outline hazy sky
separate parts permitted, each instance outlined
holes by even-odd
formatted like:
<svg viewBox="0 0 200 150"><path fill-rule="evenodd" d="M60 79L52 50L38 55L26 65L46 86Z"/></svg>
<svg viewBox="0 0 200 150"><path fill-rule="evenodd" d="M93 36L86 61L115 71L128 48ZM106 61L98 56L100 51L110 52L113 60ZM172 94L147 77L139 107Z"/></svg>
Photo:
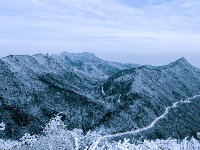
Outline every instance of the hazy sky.
<svg viewBox="0 0 200 150"><path fill-rule="evenodd" d="M181 57L185 57L190 63L200 68L199 58L200 58L200 0L2 0L0 3L0 56L5 56L13 54L27 54L31 55L39 53L59 54L64 51L75 53L84 52L90 52L103 59L108 60L126 62L131 62L139 64L162 65L169 63Z"/></svg>

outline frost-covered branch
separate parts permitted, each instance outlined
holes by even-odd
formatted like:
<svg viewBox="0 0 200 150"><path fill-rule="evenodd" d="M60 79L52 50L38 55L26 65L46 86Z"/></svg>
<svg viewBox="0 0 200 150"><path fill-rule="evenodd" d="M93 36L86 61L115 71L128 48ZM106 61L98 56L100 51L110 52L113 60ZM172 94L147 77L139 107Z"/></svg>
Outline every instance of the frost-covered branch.
<svg viewBox="0 0 200 150"><path fill-rule="evenodd" d="M2 128L1 127L0 130L5 130L5 124L3 122L0 124L0 128L1 126Z"/></svg>

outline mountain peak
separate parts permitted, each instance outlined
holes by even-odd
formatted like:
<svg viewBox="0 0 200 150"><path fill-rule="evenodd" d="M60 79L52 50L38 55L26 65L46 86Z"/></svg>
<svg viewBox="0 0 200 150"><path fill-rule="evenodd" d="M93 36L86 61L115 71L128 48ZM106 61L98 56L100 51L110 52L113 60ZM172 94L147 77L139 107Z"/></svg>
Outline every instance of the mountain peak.
<svg viewBox="0 0 200 150"><path fill-rule="evenodd" d="M184 62L188 63L189 62L185 59L187 58L182 57L176 61L180 62Z"/></svg>
<svg viewBox="0 0 200 150"><path fill-rule="evenodd" d="M61 55L65 55L69 54L69 53L65 51L61 53Z"/></svg>
<svg viewBox="0 0 200 150"><path fill-rule="evenodd" d="M183 57L179 59L172 63L175 65L182 65L180 66L185 65L189 65L190 63Z"/></svg>
<svg viewBox="0 0 200 150"><path fill-rule="evenodd" d="M184 66L191 67L191 64L187 61L185 57L182 57L177 60L166 65L161 66L157 67L152 67L155 68L163 68L161 69L169 68L177 66L182 67Z"/></svg>
<svg viewBox="0 0 200 150"><path fill-rule="evenodd" d="M169 66L174 65L180 65L181 63L181 65L185 64L189 64L189 62L183 57L182 57L177 60L169 64L172 64Z"/></svg>

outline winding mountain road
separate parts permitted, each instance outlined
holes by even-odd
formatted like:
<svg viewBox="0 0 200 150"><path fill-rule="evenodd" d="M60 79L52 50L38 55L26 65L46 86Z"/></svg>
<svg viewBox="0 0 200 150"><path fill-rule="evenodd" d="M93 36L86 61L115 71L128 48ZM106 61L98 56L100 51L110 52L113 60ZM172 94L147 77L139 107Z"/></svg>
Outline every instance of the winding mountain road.
<svg viewBox="0 0 200 150"><path fill-rule="evenodd" d="M132 131L130 131L123 133L118 133L113 135L109 135L101 137L99 137L99 138L94 145L95 146L91 149L94 150L100 141L101 140L105 138L117 137L118 136L129 134L135 134L141 132L139 131L143 131L151 128L154 127L155 123L160 119L165 117L165 115L170 111L167 111L171 108L178 107L177 104L180 103L191 103L190 100L191 99L195 98L196 97L200 97L200 95L196 95L190 98L188 98L184 101L185 100L182 100L178 102L173 103L173 105L166 108L166 109L165 113L157 118L147 127Z"/></svg>

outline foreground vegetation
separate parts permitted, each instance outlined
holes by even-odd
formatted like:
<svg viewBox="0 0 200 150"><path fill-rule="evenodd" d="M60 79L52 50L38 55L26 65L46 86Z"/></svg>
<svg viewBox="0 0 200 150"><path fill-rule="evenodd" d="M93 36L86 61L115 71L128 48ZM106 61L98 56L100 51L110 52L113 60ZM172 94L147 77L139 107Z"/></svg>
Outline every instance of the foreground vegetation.
<svg viewBox="0 0 200 150"><path fill-rule="evenodd" d="M5 141L0 138L0 149L11 150L19 149L22 150L58 150L70 150L68 149L76 150L80 150L78 149L85 150L170 150L196 150L200 149L200 145L199 141L194 138L187 140L187 136L184 140L177 142L177 140L170 139L166 140L160 140L150 141L144 140L143 142L137 141L138 142L130 145L129 139L124 139L124 141L112 142L113 143L108 142L107 138L103 138L108 134L104 133L95 132L88 131L86 135L83 135L83 131L80 129L66 130L66 126L61 120L61 116L57 115L52 119L50 121L43 130L44 134L40 136L27 134L27 132L20 140L22 141L10 141L12 140ZM2 127L0 129L2 133L6 126L2 123L0 126ZM198 137L200 134L197 133Z"/></svg>

